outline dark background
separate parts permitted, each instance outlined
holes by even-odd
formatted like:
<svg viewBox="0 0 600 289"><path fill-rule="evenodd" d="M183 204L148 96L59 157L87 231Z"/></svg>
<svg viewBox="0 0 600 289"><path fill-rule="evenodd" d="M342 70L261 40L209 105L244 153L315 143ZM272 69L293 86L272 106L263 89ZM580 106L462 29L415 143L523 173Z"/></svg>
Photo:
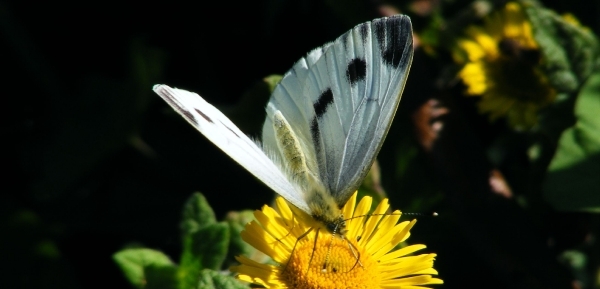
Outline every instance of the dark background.
<svg viewBox="0 0 600 289"><path fill-rule="evenodd" d="M271 74L282 74L309 50L332 40L356 24L379 16L376 1L325 2L321 1L267 1L191 2L168 1L158 5L100 1L71 3L0 2L0 63L4 112L2 118L3 193L0 197L0 258L5 265L0 283L1 288L131 288L111 258L112 254L129 244L136 243L165 252L176 261L181 248L178 225L182 204L195 191L203 192L221 219L227 211L258 208L273 198L269 190L217 149L174 113L151 90L153 84L164 83L196 92L232 116L244 131L257 137L264 114L266 98L257 100L247 107L234 106L238 100L254 89L261 91L260 80ZM444 288L459 288L505 278L478 266L468 245L460 245L445 221L422 219L415 229L414 239L429 245L429 250L440 255L436 267L447 284ZM433 207L444 210L443 190L436 186L436 176L424 162L416 169L414 181L428 182L422 185L437 194L419 193L417 184L394 193L390 177L386 178L385 167L395 167L395 159L383 155L395 149L385 146L382 151L383 183L396 209L407 209L406 202L415 210L432 208L413 204L425 196L438 196ZM585 25L600 31L600 3L586 0L560 1L543 1L559 13L572 12ZM403 102L409 107L402 109L394 122L403 138L412 138L412 131L407 125L411 101L418 102L421 87L429 83L418 76L410 78ZM469 1L456 1L443 13L450 15ZM412 70L428 70L417 56ZM406 7L410 2L398 2L397 7ZM417 28L420 19L412 18Z"/></svg>

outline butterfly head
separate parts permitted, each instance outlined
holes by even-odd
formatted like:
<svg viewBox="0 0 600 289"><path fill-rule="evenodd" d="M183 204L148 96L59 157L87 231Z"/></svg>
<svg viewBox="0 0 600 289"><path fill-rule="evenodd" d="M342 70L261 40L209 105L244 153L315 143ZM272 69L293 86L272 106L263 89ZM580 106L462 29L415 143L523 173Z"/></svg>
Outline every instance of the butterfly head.
<svg viewBox="0 0 600 289"><path fill-rule="evenodd" d="M335 236L337 236L344 237L348 230L347 231L346 225L346 221L343 217L343 215L340 215L336 220L326 222L325 225L326 229Z"/></svg>
<svg viewBox="0 0 600 289"><path fill-rule="evenodd" d="M313 220L317 222L316 226L326 230L328 232L335 236L343 237L347 233L346 222L342 213L331 194L323 190L318 190L314 189L310 194L307 194L309 197L307 202L310 209L310 214Z"/></svg>

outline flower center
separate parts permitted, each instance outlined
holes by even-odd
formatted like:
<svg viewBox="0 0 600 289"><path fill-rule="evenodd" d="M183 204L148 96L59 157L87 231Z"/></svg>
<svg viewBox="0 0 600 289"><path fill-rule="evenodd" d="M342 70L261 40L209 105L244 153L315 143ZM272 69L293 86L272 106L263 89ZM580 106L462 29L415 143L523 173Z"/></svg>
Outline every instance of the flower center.
<svg viewBox="0 0 600 289"><path fill-rule="evenodd" d="M298 244L294 253L290 258L287 266L282 273L282 276L289 288L379 288L381 278L376 261L353 241L334 237L328 234L320 234L315 246L314 239L310 240L302 240ZM352 242L353 247L351 249L349 242ZM311 256L314 250L314 255L311 262Z"/></svg>

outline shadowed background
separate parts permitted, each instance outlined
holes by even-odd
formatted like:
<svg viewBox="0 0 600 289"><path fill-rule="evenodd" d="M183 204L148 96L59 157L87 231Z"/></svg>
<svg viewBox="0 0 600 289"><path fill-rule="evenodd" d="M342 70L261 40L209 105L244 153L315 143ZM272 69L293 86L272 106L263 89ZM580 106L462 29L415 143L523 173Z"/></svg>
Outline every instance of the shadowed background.
<svg viewBox="0 0 600 289"><path fill-rule="evenodd" d="M159 6L101 2L62 3L52 2L41 4L0 2L0 52L5 108L2 125L3 139L4 188L0 200L0 255L6 265L0 283L1 288L131 288L110 256L128 244L137 243L166 252L175 259L181 249L178 225L183 204L193 191L202 192L221 219L228 211L259 208L272 200L272 192L188 125L151 91L153 84L162 83L196 92L228 114L248 135L259 136L269 89L262 79L270 74L282 74L309 50L330 41L357 24L383 15L379 1L331 1L234 1L209 3L165 2ZM409 242L428 244L428 251L439 253L435 267L447 284L439 288L468 288L471 283L493 288L510 288L515 281L519 288L564 288L578 274L554 262L556 252L581 244L599 218L579 213L557 214L545 204L531 205L527 211L519 209L515 200L478 198L455 193L464 189L459 177L445 174L432 152L424 152L415 136L414 112L434 94L432 80L439 73L437 64L418 50L400 108L380 155L381 183L395 208L414 212L445 211L439 219L420 218ZM449 120L447 142L437 151L477 155L498 126L477 125L485 118L468 111L456 121ZM598 34L600 3L579 0L575 1L543 1L546 6L560 13L571 12ZM495 248L504 247L503 239L515 236L529 239L525 242L531 256L516 261ZM471 1L455 1L443 14L451 15L460 11ZM465 170L486 175L489 164L475 162ZM488 187L486 176L467 184L470 191ZM414 2L400 1L391 4L406 13ZM507 168L504 172L510 180L519 178L519 170ZM426 26L426 19L411 15L415 28ZM455 110L473 107L473 100L460 100ZM472 124L470 132L451 129L463 123ZM548 249L547 240L558 240L560 246ZM465 219L474 222L464 228L456 224ZM467 172L465 180L477 179Z"/></svg>

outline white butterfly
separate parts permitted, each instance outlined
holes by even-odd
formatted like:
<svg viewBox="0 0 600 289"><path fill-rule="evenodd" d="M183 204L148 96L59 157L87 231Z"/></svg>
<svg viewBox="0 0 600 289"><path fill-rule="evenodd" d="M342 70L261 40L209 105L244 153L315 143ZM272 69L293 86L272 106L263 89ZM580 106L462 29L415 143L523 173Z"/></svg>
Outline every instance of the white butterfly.
<svg viewBox="0 0 600 289"><path fill-rule="evenodd" d="M155 85L153 89L190 123L219 148L298 209L304 212L317 228L323 228L334 234L345 235L346 225L340 210L367 174L389 129L401 97L413 56L411 21L407 16L397 15L359 24L332 42L312 51L298 61L284 76L273 92L266 109L268 114L263 127L262 144L253 141L237 128L226 116L195 93L162 85Z"/></svg>

